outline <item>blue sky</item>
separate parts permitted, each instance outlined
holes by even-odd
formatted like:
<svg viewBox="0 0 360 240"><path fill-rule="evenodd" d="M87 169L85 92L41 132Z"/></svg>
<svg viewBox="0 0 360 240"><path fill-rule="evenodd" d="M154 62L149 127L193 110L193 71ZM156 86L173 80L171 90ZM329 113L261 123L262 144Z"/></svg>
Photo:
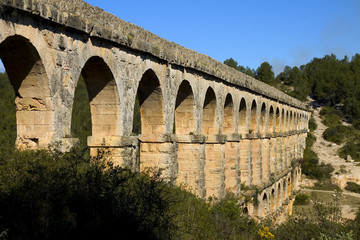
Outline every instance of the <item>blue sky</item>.
<svg viewBox="0 0 360 240"><path fill-rule="evenodd" d="M322 57L326 54L334 53L340 59L346 55L350 57L356 53L360 53L360 0L305 0L299 1L271 0L234 1L228 0L216 1L208 0L192 1L188 0L176 1L141 0L131 1L99 0L88 0L87 2L115 15L124 20L133 23L162 37L203 54L207 55L221 62L230 57L234 58L239 64L256 69L262 62L267 61L272 65L275 73L280 73L285 65L296 66L307 63L315 57Z"/></svg>

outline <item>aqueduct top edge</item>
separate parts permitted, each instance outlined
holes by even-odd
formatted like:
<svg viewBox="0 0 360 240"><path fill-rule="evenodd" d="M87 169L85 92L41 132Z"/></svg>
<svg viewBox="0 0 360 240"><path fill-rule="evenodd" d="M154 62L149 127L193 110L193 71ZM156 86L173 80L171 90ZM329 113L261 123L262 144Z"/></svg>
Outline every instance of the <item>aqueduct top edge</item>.
<svg viewBox="0 0 360 240"><path fill-rule="evenodd" d="M48 20L86 33L91 37L96 37L110 41L130 48L138 51L145 52L166 61L171 64L177 65L199 71L215 77L230 83L283 102L292 106L305 110L307 109L305 104L298 100L289 96L277 89L229 67L222 63L207 56L174 43L160 37L140 27L125 21L97 7L95 7L81 0L0 0L0 13L4 7L21 10Z"/></svg>

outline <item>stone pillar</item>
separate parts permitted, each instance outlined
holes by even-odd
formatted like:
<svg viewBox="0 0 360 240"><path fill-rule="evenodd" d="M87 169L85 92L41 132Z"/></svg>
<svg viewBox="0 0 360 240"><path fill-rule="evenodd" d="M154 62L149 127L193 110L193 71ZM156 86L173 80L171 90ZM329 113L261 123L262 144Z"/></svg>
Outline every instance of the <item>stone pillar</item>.
<svg viewBox="0 0 360 240"><path fill-rule="evenodd" d="M293 135L287 137L286 146L286 156L287 168L291 166L291 162L293 159L293 145L292 143L293 139Z"/></svg>
<svg viewBox="0 0 360 240"><path fill-rule="evenodd" d="M287 141L288 143L287 138L289 137L285 136L281 138L281 152L282 158L281 156L282 160L282 168L284 171L287 167Z"/></svg>
<svg viewBox="0 0 360 240"><path fill-rule="evenodd" d="M289 200L288 209L288 215L291 216L292 216L293 211L293 207L294 199L290 199L292 200Z"/></svg>
<svg viewBox="0 0 360 240"><path fill-rule="evenodd" d="M270 160L269 153L270 149L269 146L270 140L266 138L261 140L261 148L262 166L262 181L266 183L269 181L270 173Z"/></svg>
<svg viewBox="0 0 360 240"><path fill-rule="evenodd" d="M271 138L269 141L269 151L270 167L270 174L274 173L275 174L277 170L276 155L276 138Z"/></svg>
<svg viewBox="0 0 360 240"><path fill-rule="evenodd" d="M235 142L230 141L232 142L226 142L225 145L225 190L233 193L237 195L238 195L240 190L240 185L239 164L239 142Z"/></svg>
<svg viewBox="0 0 360 240"><path fill-rule="evenodd" d="M283 165L282 161L283 163L282 152L282 137L277 137L276 140L276 157L277 167L277 171L280 172L283 170Z"/></svg>
<svg viewBox="0 0 360 240"><path fill-rule="evenodd" d="M133 136L124 136L120 137L110 136L101 137L89 136L87 139L88 145L90 149L90 156L95 157L102 155L105 159L109 160L117 166L127 167L135 171L139 171L138 166L138 161L137 156L138 150L138 138Z"/></svg>
<svg viewBox="0 0 360 240"><path fill-rule="evenodd" d="M209 139L207 141L205 145L205 157L206 161L205 166L205 179L206 197L213 196L219 198L224 195L224 176L225 148L223 143L216 142L214 139L210 139L214 136L208 135Z"/></svg>
<svg viewBox="0 0 360 240"><path fill-rule="evenodd" d="M254 185L260 185L261 181L261 170L262 166L261 164L260 145L260 139L253 139L252 142L252 153L251 157L252 161L252 173L253 178L252 183Z"/></svg>
<svg viewBox="0 0 360 240"><path fill-rule="evenodd" d="M176 171L175 158L176 160L176 144L171 139L167 139L167 135L140 135L140 171L144 172L150 171L150 173L160 173L163 178L170 181L175 180L177 176Z"/></svg>
<svg viewBox="0 0 360 240"><path fill-rule="evenodd" d="M181 185L185 187L188 190L202 198L202 190L201 171L203 171L202 154L203 146L202 142L205 140L201 136L187 135L176 135L177 141L177 174L176 183L179 187Z"/></svg>
<svg viewBox="0 0 360 240"><path fill-rule="evenodd" d="M244 139L240 141L240 149L239 153L240 157L240 167L241 183L242 183L248 186L251 185L252 181L251 168L251 153L250 149L251 145L251 140L247 139Z"/></svg>

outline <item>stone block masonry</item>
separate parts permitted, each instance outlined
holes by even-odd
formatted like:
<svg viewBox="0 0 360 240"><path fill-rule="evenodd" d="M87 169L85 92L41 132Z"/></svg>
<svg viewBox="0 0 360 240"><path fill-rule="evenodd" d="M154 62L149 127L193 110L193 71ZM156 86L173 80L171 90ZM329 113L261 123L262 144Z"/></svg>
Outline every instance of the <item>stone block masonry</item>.
<svg viewBox="0 0 360 240"><path fill-rule="evenodd" d="M240 199L249 195L260 202L253 206L250 201L244 203L244 211L259 219L272 213L280 219L291 213L293 195L296 191L301 170L297 164L291 164L302 157L308 128L309 112L304 104L278 90L239 72L211 58L161 38L143 29L79 0L0 0L0 56L16 93L17 125L17 147L21 149L47 148L49 144L55 144L64 152L76 143L77 139L71 138L71 119L75 88L81 74L84 78L89 97L92 122L92 133L87 142L93 156L102 148L107 149L114 163L137 171L158 170L164 178L186 188L202 198L210 197L223 198L228 191L234 193ZM141 131L139 135L132 134L134 110L136 98L140 104Z"/></svg>

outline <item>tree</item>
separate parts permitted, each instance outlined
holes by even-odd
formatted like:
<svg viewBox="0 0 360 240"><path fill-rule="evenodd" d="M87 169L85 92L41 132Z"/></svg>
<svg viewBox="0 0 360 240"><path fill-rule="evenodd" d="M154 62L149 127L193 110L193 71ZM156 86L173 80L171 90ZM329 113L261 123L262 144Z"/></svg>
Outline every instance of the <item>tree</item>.
<svg viewBox="0 0 360 240"><path fill-rule="evenodd" d="M239 70L238 65L238 63L232 58L228 58L230 59L227 59L223 62L224 64L237 70Z"/></svg>
<svg viewBox="0 0 360 240"><path fill-rule="evenodd" d="M233 68L252 77L255 77L255 70L252 69L247 66L248 67L241 66L243 65L238 65L237 61L236 61L232 58L228 58L230 59L226 59L223 63L228 66Z"/></svg>
<svg viewBox="0 0 360 240"><path fill-rule="evenodd" d="M257 79L268 84L273 85L274 85L275 81L274 77L274 73L272 69L272 66L267 62L263 62L260 66L256 71L256 79Z"/></svg>

